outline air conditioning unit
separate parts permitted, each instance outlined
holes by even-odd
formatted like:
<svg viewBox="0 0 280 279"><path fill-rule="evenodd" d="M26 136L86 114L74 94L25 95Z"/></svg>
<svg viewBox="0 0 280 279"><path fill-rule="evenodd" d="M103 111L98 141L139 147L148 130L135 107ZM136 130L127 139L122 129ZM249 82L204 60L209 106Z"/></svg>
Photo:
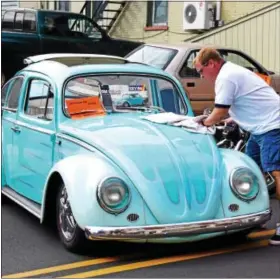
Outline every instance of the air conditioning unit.
<svg viewBox="0 0 280 279"><path fill-rule="evenodd" d="M214 26L213 25L213 15L212 11L213 7L211 3L202 0L194 2L188 1L190 2L184 2L183 15L183 29L187 31L188 30L202 30L209 29Z"/></svg>

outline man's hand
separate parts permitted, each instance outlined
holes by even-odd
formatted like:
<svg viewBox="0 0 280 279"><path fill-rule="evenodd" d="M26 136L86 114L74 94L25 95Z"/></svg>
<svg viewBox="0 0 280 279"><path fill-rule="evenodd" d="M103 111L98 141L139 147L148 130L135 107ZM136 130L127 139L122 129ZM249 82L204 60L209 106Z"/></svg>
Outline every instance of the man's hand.
<svg viewBox="0 0 280 279"><path fill-rule="evenodd" d="M193 118L194 122L198 123L203 125L203 120L204 120L209 116L205 115L201 115L197 116Z"/></svg>
<svg viewBox="0 0 280 279"><path fill-rule="evenodd" d="M203 120L203 125L208 126L212 126L220 122L228 115L228 112L229 108L219 108L215 107L213 111L207 118L208 119Z"/></svg>
<svg viewBox="0 0 280 279"><path fill-rule="evenodd" d="M221 121L222 122L226 124L230 124L235 122L234 121L231 117L228 118Z"/></svg>

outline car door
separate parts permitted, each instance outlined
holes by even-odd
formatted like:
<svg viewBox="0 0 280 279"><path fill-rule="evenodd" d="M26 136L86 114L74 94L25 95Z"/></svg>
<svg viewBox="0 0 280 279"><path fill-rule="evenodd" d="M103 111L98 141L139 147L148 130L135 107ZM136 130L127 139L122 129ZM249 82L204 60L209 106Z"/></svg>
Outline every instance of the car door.
<svg viewBox="0 0 280 279"><path fill-rule="evenodd" d="M11 79L3 86L1 94L2 121L2 182L2 186L8 186L14 188L15 184L14 173L16 162L13 152L14 137L17 132L15 123L16 123L18 109L19 103L20 95L22 91L24 76L18 76Z"/></svg>
<svg viewBox="0 0 280 279"><path fill-rule="evenodd" d="M265 81L279 94L280 94L280 75L277 75L274 73L265 69L264 66L263 66L251 57L243 52L235 50L222 49L220 50L219 50L221 54L226 61L230 61L234 63L244 67L252 71L262 78Z"/></svg>
<svg viewBox="0 0 280 279"><path fill-rule="evenodd" d="M48 53L62 53L66 50L70 53L100 53L105 54L109 46L104 37L102 31L97 28L91 21L82 15L62 13L40 13L40 22L42 22L40 30L42 41L43 52Z"/></svg>
<svg viewBox="0 0 280 279"><path fill-rule="evenodd" d="M14 150L16 165L14 174L16 179L16 191L28 198L36 202L40 203L42 199L43 188L48 174L54 162L55 129L53 84L46 78L38 74L34 74L27 78L25 93L23 97L21 107L18 114L16 127L18 131L14 136Z"/></svg>
<svg viewBox="0 0 280 279"><path fill-rule="evenodd" d="M36 17L35 12L27 11L26 12L22 11L5 11L3 18L3 31L5 31L5 37L4 44L2 41L2 50L4 54L1 58L2 58L2 63L6 77L7 78L11 77L13 74L24 67L23 61L26 57L39 54L41 53L41 47L39 37L37 32L36 23Z"/></svg>
<svg viewBox="0 0 280 279"><path fill-rule="evenodd" d="M238 65L244 67L257 74L260 74L267 75L267 73L266 71L260 64L253 60L254 59L250 57L244 53L237 50L225 49L219 49L219 51L222 57L225 61L229 61Z"/></svg>
<svg viewBox="0 0 280 279"><path fill-rule="evenodd" d="M200 49L192 49L188 54L183 64L179 69L178 76L190 100L195 114L203 114L204 109L209 108L213 108L214 105L215 95L214 85L199 76L193 64L193 61L197 55ZM256 61L244 53L240 51L231 49L225 49L219 48L218 50L225 61L229 61L246 68L252 71L267 81L268 74L264 67L263 67Z"/></svg>
<svg viewBox="0 0 280 279"><path fill-rule="evenodd" d="M56 14L52 13L53 14L45 13L42 12L38 14L39 28L41 43L42 53L60 53L71 52L69 49L69 38L66 36L56 28L56 21L55 23L56 18Z"/></svg>
<svg viewBox="0 0 280 279"><path fill-rule="evenodd" d="M195 49L188 52L188 53L184 61L178 70L177 76L181 82L190 101L195 115L202 114L204 109L208 108L212 108L214 104L215 93L214 92L214 86L209 82L201 78L199 74L196 70L193 64L193 60L194 60L199 51Z"/></svg>
<svg viewBox="0 0 280 279"><path fill-rule="evenodd" d="M268 71L260 64L252 58L246 54L240 51L234 50L223 49L219 50L222 56L225 61L229 61L246 68L255 73L263 79L271 86L277 91L275 87L274 80L274 78L272 81L272 76L270 76Z"/></svg>
<svg viewBox="0 0 280 279"><path fill-rule="evenodd" d="M19 49L21 53L20 61L22 62L23 60L25 58L29 56L37 55L41 53L40 42L36 22L36 16L35 12L31 12L27 11L26 12L20 11L22 12L16 12L14 24L14 36L20 43L20 47ZM23 63L22 63L22 67L24 66Z"/></svg>
<svg viewBox="0 0 280 279"><path fill-rule="evenodd" d="M75 53L87 53L104 54L108 54L112 53L112 48L114 48L113 41L109 41L109 40L104 31L102 31L100 27L92 21L85 17L76 15L68 18L68 27L71 32L68 32L69 48L70 52Z"/></svg>

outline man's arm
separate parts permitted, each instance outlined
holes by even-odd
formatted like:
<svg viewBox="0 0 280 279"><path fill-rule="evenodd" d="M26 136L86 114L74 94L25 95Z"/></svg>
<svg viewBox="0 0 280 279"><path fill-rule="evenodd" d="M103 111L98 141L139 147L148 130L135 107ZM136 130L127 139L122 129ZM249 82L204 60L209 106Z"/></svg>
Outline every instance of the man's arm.
<svg viewBox="0 0 280 279"><path fill-rule="evenodd" d="M229 108L218 108L216 107L208 117L202 121L202 124L206 126L211 126L222 121L228 114Z"/></svg>
<svg viewBox="0 0 280 279"><path fill-rule="evenodd" d="M215 107L211 114L205 119L201 123L206 126L211 126L215 124L228 117L228 112L230 108L234 101L234 97L236 92L237 92L237 85L230 80L226 79L222 79L222 80L217 81L215 85Z"/></svg>

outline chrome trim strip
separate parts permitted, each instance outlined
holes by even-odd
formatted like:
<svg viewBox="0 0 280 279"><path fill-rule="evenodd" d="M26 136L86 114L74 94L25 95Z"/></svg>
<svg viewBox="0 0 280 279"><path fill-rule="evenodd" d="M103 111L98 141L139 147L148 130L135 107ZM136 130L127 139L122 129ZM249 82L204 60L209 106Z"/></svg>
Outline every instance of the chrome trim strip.
<svg viewBox="0 0 280 279"><path fill-rule="evenodd" d="M17 109L6 107L2 107L2 110L5 111L13 112L17 112Z"/></svg>
<svg viewBox="0 0 280 279"><path fill-rule="evenodd" d="M58 135L57 133L57 138L63 139L69 141L78 145L90 151L94 152L97 150L90 145L82 141L70 136L63 134L59 133Z"/></svg>
<svg viewBox="0 0 280 279"><path fill-rule="evenodd" d="M23 127L36 131L49 135L55 134L55 132L51 130L39 127L24 123L20 121L18 121L14 123L17 124L15 125L22 127Z"/></svg>
<svg viewBox="0 0 280 279"><path fill-rule="evenodd" d="M12 200L19 205L35 216L40 219L41 217L41 206L30 200L22 196L9 187L7 186L6 186L2 188L1 192L10 199Z"/></svg>
<svg viewBox="0 0 280 279"><path fill-rule="evenodd" d="M3 118L3 120L5 120L14 124L17 126L23 127L36 131L46 134L50 135L55 134L55 132L51 130L39 127L33 125L27 124L21 121L18 121L13 119L7 118Z"/></svg>
<svg viewBox="0 0 280 279"><path fill-rule="evenodd" d="M263 223L267 221L271 218L271 210L269 209L262 212L234 217L215 220L195 222L171 224L158 225L138 226L116 227L103 227L85 226L85 234L87 238L91 240L102 239L115 240L150 239L174 237L183 237L191 235L200 234L212 233L233 230L237 230L249 228Z"/></svg>

